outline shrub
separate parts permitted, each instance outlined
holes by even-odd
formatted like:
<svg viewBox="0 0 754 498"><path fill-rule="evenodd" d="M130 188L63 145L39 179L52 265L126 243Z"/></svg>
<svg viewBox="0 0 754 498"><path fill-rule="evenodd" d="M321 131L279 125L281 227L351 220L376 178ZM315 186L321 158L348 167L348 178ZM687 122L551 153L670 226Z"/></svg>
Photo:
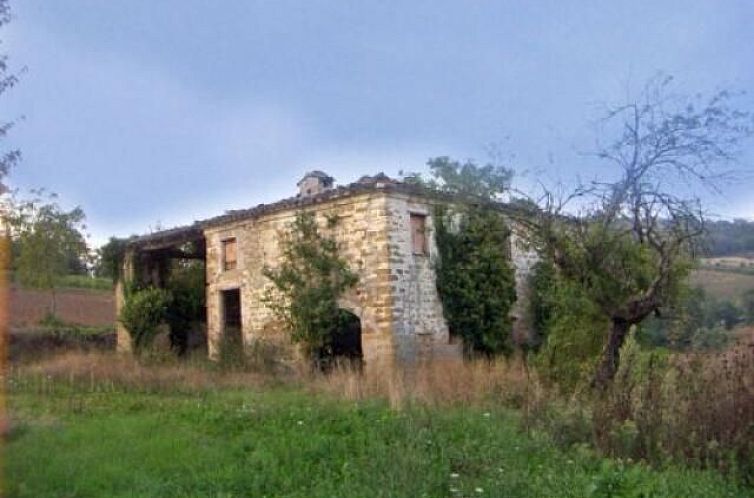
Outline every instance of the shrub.
<svg viewBox="0 0 754 498"><path fill-rule="evenodd" d="M333 358L333 338L341 324L342 315L338 305L338 300L342 293L356 284L358 279L339 255L336 241L320 233L314 214L300 212L287 231L281 235L282 264L277 268L264 268L263 273L273 284L264 297L265 302L290 333L292 342L304 344L304 351L317 367L322 367ZM333 228L338 220L332 217L328 222L328 228Z"/></svg>
<svg viewBox="0 0 754 498"><path fill-rule="evenodd" d="M150 346L157 333L159 325L165 320L167 310L172 297L168 291L152 287L130 290L126 295L124 306L118 318L130 334L134 351L140 353Z"/></svg>
<svg viewBox="0 0 754 498"><path fill-rule="evenodd" d="M603 346L603 338L609 326L608 319L586 295L578 284L556 277L553 282L538 299L548 304L550 316L543 324L546 341L533 361L543 381L553 384L558 384L563 390L572 391L585 382L592 374Z"/></svg>

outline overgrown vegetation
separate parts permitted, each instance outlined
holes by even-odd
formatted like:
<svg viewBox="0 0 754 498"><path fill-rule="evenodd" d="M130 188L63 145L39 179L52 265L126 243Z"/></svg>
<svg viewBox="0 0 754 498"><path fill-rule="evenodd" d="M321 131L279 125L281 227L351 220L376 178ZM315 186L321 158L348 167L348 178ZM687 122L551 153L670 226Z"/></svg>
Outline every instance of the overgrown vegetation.
<svg viewBox="0 0 754 498"><path fill-rule="evenodd" d="M656 316L650 317L641 324L638 330L638 339L644 346L659 347L682 351L698 351L721 350L735 338L734 327L744 324L754 324L754 316L751 312L754 305L754 291L747 292L737 301L716 298L709 295L701 288L686 288L677 303L664 309Z"/></svg>
<svg viewBox="0 0 754 498"><path fill-rule="evenodd" d="M462 338L466 354L481 353L488 355L502 354L510 355L513 351L511 308L516 299L514 274L509 255L510 233L499 213L483 208L468 208L459 212L438 208L435 215L436 239L439 255L435 264L438 292L442 302L445 317L451 334Z"/></svg>
<svg viewBox="0 0 754 498"><path fill-rule="evenodd" d="M618 371L621 348L632 327L675 300L690 269L704 233L704 212L697 197L688 195L689 186L700 188L713 187L724 171L720 169L735 159L738 145L753 133L750 114L732 107L732 94L722 91L707 100L673 95L669 90L672 78L662 77L650 82L638 100L608 108L604 122L605 129L616 131L615 138L597 151L597 156L618 170L617 178L579 186L564 198L547 190L536 209L525 209L518 221L527 226L530 242L557 267L561 277L575 283L610 322L602 356L594 375L594 385L606 388ZM573 199L578 199L581 207L578 216L568 210ZM686 189L677 189L676 184L686 184Z"/></svg>
<svg viewBox="0 0 754 498"><path fill-rule="evenodd" d="M182 355L186 353L189 347L190 334L195 327L206 319L206 304L205 267L203 262L187 260L175 260L173 264L166 285L166 290L170 297L164 319L170 328L170 344L177 354Z"/></svg>
<svg viewBox="0 0 754 498"><path fill-rule="evenodd" d="M131 336L133 350L137 354L143 353L151 346L160 326L166 318L172 297L169 291L153 287L127 289L123 307L118 318Z"/></svg>
<svg viewBox="0 0 754 498"><path fill-rule="evenodd" d="M480 166L472 161L462 163L444 156L428 160L430 177L426 178L416 173L409 174L405 181L421 185L429 191L441 194L434 213L435 237L438 253L434 261L437 288L451 335L461 337L466 355L481 354L492 356L498 354L510 355L513 351L512 324L510 313L516 298L514 271L510 259L511 234L504 217L495 202L509 189L512 171L502 166L490 164Z"/></svg>
<svg viewBox="0 0 754 498"><path fill-rule="evenodd" d="M13 422L6 451L8 491L14 496L57 496L74 487L79 494L116 496L120 493L169 496L239 494L301 496L601 496L748 496L751 488L739 487L731 477L751 476L751 431L754 353L742 350L738 358L702 355L689 362L684 357L639 353L630 340L617 378L602 397L561 395L538 382L536 373L510 361L435 362L410 373L388 369L373 375L338 369L328 376L281 377L222 370L207 362L167 361L152 363L117 355L65 355L10 371L10 406ZM109 465L111 454L119 454L118 465ZM44 454L45 472L40 476L38 464ZM704 471L677 466L681 462ZM595 450L615 458L605 460Z"/></svg>
<svg viewBox="0 0 754 498"><path fill-rule="evenodd" d="M277 268L264 268L264 274L272 283L265 297L265 302L290 334L292 341L303 346L305 353L317 368L325 368L334 357L334 343L346 317L338 307L338 300L345 291L356 285L358 278L339 255L337 241L321 232L314 214L309 212L299 212L292 224L279 234L282 260ZM334 228L337 222L336 218L328 218L326 230Z"/></svg>
<svg viewBox="0 0 754 498"><path fill-rule="evenodd" d="M542 345L538 348L532 362L537 369L542 381L565 392L573 392L586 386L592 376L604 344L604 332L609 325L608 319L583 290L580 286L553 273L547 286L534 290L530 305L533 315L538 307L540 312L545 311L540 318L542 320L537 335L546 338ZM548 272L551 268L544 262L538 268L534 278L542 278L541 272Z"/></svg>

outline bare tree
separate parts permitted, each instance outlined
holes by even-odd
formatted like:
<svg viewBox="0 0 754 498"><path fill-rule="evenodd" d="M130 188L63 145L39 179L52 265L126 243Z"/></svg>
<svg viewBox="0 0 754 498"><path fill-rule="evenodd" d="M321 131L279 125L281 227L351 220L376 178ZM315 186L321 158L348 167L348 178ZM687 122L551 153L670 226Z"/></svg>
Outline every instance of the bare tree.
<svg viewBox="0 0 754 498"><path fill-rule="evenodd" d="M579 283L591 298L610 319L611 324L600 363L594 377L594 384L604 388L617 372L620 349L632 327L670 303L688 274L705 227L705 215L699 195L702 189L717 191L725 179L731 178L742 140L752 135L752 116L731 106L733 95L723 90L707 100L672 95L669 91L670 77L651 79L638 101L608 108L603 123L605 130L617 133L617 138L606 145L598 146L597 158L615 167L619 173L616 180L582 185L566 196L557 198L551 191L546 191L529 223L534 242L550 257L564 277ZM575 216L569 209L578 204L580 212Z"/></svg>
<svg viewBox="0 0 754 498"><path fill-rule="evenodd" d="M0 53L0 95L16 84L18 80L17 74L10 71L8 67L8 55ZM5 190L2 180L8 172L11 166L20 159L20 152L15 149L7 151L0 151L0 193ZM0 0L0 28L11 20L11 12L8 0ZM14 123L14 121L0 121L0 140L4 139Z"/></svg>

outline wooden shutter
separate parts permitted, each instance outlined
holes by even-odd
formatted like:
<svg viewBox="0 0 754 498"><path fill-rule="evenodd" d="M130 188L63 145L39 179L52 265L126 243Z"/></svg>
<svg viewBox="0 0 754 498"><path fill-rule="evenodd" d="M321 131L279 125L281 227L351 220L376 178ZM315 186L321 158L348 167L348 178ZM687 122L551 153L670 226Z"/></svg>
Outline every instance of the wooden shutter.
<svg viewBox="0 0 754 498"><path fill-rule="evenodd" d="M237 268L237 242L235 238L223 240L223 262L224 270L232 270Z"/></svg>
<svg viewBox="0 0 754 498"><path fill-rule="evenodd" d="M420 255L427 255L426 216L419 214L411 214L410 219L412 242L412 248L413 254Z"/></svg>

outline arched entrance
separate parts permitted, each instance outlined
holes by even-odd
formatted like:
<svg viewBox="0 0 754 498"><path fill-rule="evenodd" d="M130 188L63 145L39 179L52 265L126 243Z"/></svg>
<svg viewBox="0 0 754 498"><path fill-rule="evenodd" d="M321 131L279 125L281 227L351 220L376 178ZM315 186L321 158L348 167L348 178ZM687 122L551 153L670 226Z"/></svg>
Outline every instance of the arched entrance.
<svg viewBox="0 0 754 498"><path fill-rule="evenodd" d="M361 321L358 316L351 312L340 308L339 313L338 325L333 334L331 346L333 359L337 361L349 361L360 365L363 359L362 341L361 334Z"/></svg>

